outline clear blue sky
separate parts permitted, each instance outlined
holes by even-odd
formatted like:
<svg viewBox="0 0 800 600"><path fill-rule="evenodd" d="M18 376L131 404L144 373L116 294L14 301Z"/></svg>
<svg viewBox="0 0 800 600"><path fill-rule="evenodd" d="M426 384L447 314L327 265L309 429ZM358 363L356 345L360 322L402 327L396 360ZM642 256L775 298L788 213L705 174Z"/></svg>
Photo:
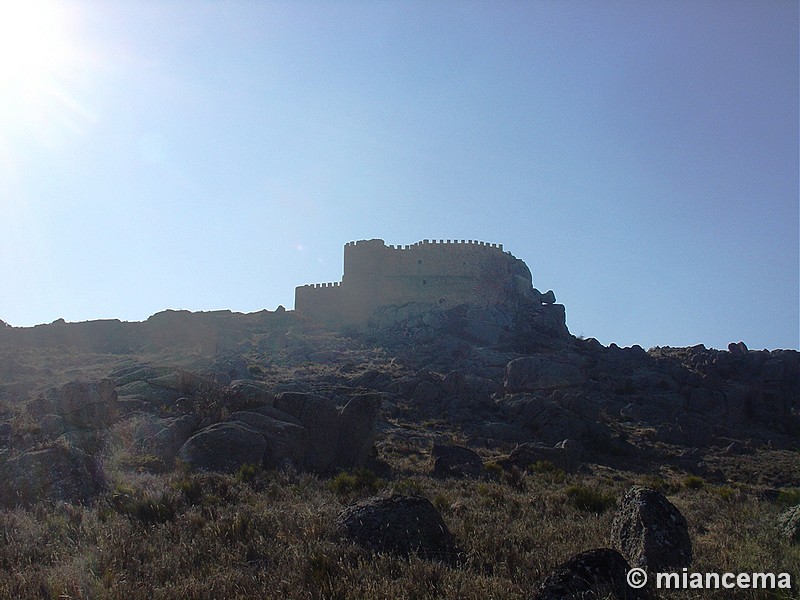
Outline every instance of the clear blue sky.
<svg viewBox="0 0 800 600"><path fill-rule="evenodd" d="M573 333L623 345L689 345L700 343L719 348L742 339L752 348L799 347L798 151L798 2L784 0L387 2L5 2L0 4L0 139L0 318L15 326L106 318L140 321L163 308L250 311L292 306L295 285L341 279L343 243L374 236L399 245L427 238L476 239L499 243L529 264L537 289L555 291Z"/></svg>

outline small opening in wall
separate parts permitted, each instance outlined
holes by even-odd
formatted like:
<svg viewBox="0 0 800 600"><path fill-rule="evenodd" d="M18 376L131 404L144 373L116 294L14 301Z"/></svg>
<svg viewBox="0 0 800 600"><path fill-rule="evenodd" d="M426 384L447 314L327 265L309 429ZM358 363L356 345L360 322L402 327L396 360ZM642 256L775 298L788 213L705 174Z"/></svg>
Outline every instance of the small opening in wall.
<svg viewBox="0 0 800 600"><path fill-rule="evenodd" d="M420 265L422 264L422 259L418 259L417 264Z"/></svg>
<svg viewBox="0 0 800 600"><path fill-rule="evenodd" d="M427 284L427 280L423 280L423 285L426 285Z"/></svg>

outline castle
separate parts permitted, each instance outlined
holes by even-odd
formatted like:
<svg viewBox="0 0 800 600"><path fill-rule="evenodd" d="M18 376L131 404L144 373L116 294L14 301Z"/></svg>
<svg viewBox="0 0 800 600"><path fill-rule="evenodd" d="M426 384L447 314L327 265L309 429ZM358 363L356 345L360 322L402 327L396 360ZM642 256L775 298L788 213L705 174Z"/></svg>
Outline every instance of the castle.
<svg viewBox="0 0 800 600"><path fill-rule="evenodd" d="M380 238L347 243L344 248L344 273L341 282L297 286L295 293L295 310L323 322L341 325L366 325L379 307L414 304L423 307L448 308L462 304L493 305L517 301L521 298L537 300L543 296L533 288L531 273L523 261L504 251L502 245L470 240L425 240L409 245L387 245Z"/></svg>

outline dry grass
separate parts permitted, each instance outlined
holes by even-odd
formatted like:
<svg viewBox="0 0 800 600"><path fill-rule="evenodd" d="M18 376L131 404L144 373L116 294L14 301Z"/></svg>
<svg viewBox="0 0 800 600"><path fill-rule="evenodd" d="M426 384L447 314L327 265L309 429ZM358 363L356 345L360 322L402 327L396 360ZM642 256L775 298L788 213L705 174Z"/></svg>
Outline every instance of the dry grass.
<svg viewBox="0 0 800 600"><path fill-rule="evenodd" d="M526 598L553 567L578 551L607 545L613 510L610 499L618 497L641 476L596 469L594 475L553 475L549 469L518 474L519 482L501 479L445 480L430 478L418 461L387 456L401 476L381 480L361 471L328 479L273 471L248 470L232 476L128 473L117 467L113 488L92 507L43 505L1 512L0 598L93 598L129 600L171 598L389 598L419 598L502 599ZM669 498L687 515L695 546L695 571L787 571L800 578L800 549L777 537L772 525L782 507L731 488L691 482L685 486L677 485ZM433 501L459 542L461 553L455 564L371 554L333 535L334 516L347 504L376 491L391 489L422 493ZM726 593L676 592L666 598L769 598L754 592Z"/></svg>

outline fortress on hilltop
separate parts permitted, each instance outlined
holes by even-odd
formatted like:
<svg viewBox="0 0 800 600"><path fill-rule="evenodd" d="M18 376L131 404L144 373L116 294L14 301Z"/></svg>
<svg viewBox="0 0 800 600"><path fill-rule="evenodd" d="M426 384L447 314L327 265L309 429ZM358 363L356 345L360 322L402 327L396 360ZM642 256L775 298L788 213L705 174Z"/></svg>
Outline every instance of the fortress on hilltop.
<svg viewBox="0 0 800 600"><path fill-rule="evenodd" d="M531 273L523 261L504 251L502 245L472 240L425 240L409 245L387 245L380 238L347 243L344 248L344 273L341 282L304 285L296 288L294 310L321 321L334 324L365 325L379 307L415 304L424 307L450 308L461 304L496 305L524 299L546 303L556 302L551 291L543 295L533 288Z"/></svg>

